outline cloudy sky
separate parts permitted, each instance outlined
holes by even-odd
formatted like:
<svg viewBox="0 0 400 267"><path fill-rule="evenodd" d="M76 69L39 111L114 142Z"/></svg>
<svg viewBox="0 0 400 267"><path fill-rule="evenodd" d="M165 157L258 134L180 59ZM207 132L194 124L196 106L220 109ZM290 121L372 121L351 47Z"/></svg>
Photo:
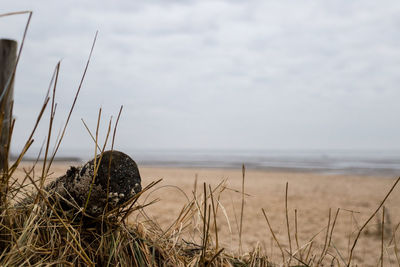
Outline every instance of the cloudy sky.
<svg viewBox="0 0 400 267"><path fill-rule="evenodd" d="M81 1L16 1L2 0L0 13L30 9L34 12L16 78L14 115L17 119L14 141L14 151L18 151L29 134L42 102L57 60L62 60L60 79L57 94L58 107L55 125L55 136L65 121L87 59L95 32L99 32L91 64L62 146L62 151L93 151L93 144L81 121L82 117L94 132L99 107L103 109L101 137L103 141L108 119L118 114L120 105L124 106L117 134L116 147L122 149L385 149L400 149L400 33L400 2L363 0L355 1L263 1ZM0 37L21 39L27 15L0 18ZM40 147L46 135L47 122L42 124L36 137L35 148Z"/></svg>

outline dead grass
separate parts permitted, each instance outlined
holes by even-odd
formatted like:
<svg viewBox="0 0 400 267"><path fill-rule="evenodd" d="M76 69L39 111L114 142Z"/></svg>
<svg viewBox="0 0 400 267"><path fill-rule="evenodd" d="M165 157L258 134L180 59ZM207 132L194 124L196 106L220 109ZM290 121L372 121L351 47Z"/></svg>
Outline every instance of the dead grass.
<svg viewBox="0 0 400 267"><path fill-rule="evenodd" d="M261 209L265 210L273 230L283 250L286 260L290 259L286 213L288 218L293 254L297 252L296 257L303 259L315 256L315 262L322 256L324 265L331 262L334 255L340 262L340 266L344 266L343 260L347 262L351 247L361 226L379 205L396 180L385 177L363 177L336 175L331 176L308 173L289 173L246 170L245 201L242 235L243 254L254 249L259 244L261 250L271 262L279 263L283 262L282 254L271 233ZM177 215L181 206L188 202L186 195L190 196L194 190L193 180L197 177L197 191L201 190L200 186L204 182L215 187L222 180L228 177L224 191L218 197L218 207L217 218L219 247L224 247L227 253L239 255L239 230L240 218L242 173L240 169L209 169L140 167L140 171L144 180L150 181L157 178L164 178L161 186L147 197L147 201L160 198L160 201L149 207L145 208L146 214L163 228L168 227ZM382 224L380 211L362 232L354 250L352 262L354 266L377 266L381 253L381 232ZM400 200L400 188L396 188L385 202L385 222L384 257L387 264L397 265L392 238L396 226L400 219L400 208L397 204ZM285 202L286 181L288 181L287 212ZM140 215L129 219L133 222L143 219ZM292 257L292 265L299 263ZM165 185L179 185L179 190L174 187ZM194 218L192 225L199 221ZM216 239L214 234L211 238ZM215 229L212 225L211 230Z"/></svg>
<svg viewBox="0 0 400 267"><path fill-rule="evenodd" d="M302 201L310 202L310 196L316 196L311 192L303 191L304 195L294 201L299 206L292 210L293 192L292 181L281 191L282 178L275 188L262 188L256 183L258 190L282 192L282 198L259 205L253 205L249 199L258 195L246 186L251 184L243 166L241 179L234 179L230 185L226 179L200 184L196 178L190 191L181 188L180 181L158 188L159 179L149 183L143 190L117 209L108 211L95 219L86 213L84 206L72 213L65 212L59 203L51 198L43 188L49 179L54 158L65 134L89 64L95 42L95 38L82 77L62 131L51 154L50 151L52 124L56 108L55 95L60 64L56 65L45 99L32 131L16 162L9 166L7 162L2 168L0 187L0 266L215 266L356 266L360 261L357 246L366 240L363 234L376 216L399 180L390 187L385 180L386 193L380 192L381 201L374 207L363 207L363 203L353 203L348 207L345 202L340 204L334 217L320 203L318 197L311 200L310 210L302 211ZM387 263L400 264L396 234L399 220L396 216L390 234L385 230L390 221L382 214L378 233L374 235L380 245L375 252L379 261L362 263L364 267ZM44 148L44 159L40 166L36 163L28 168L22 168L21 161L32 143L37 126L48 109L50 109L48 134ZM176 204L171 211L174 215L167 225L159 221L168 211L161 209L157 217L149 213L156 204L164 205L167 200L157 201L163 188L173 188L185 198L185 203L178 209ZM94 135L88 130L94 140L95 154L105 151L112 127L114 131L111 144L112 150L117 126L110 121L104 145L99 144L97 127ZM258 232L257 238L261 243L252 242L250 246L243 246L250 226L247 220L253 216L259 218L255 222ZM308 184L320 198L328 198L332 189L311 178ZM348 236L337 236L341 221L348 216L352 223L345 222L349 228ZM317 222L307 224L301 220L303 212L309 212ZM0 16L29 14L25 35L32 12L19 12ZM312 236L302 237L302 229L311 228ZM360 193L356 186L347 191L350 196ZM274 242L269 245L262 241L268 240L268 235L272 236ZM394 207L386 203L386 214ZM273 251L278 246L280 251L280 257ZM359 218L357 211L360 207L364 210ZM348 243L347 250L337 244ZM9 130L12 136L14 120ZM23 45L23 41L17 58L19 59ZM275 207L280 207L276 212L270 212ZM100 109L97 126L101 119ZM319 220L324 213L325 220ZM360 179L359 187L365 180ZM251 212L256 207L257 213ZM295 239L296 247L292 244Z"/></svg>

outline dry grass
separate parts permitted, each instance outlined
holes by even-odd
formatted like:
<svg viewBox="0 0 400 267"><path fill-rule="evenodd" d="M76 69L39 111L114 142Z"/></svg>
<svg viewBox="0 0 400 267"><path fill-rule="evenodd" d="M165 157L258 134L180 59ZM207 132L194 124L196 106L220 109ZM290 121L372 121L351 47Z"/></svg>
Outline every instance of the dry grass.
<svg viewBox="0 0 400 267"><path fill-rule="evenodd" d="M242 199L242 192L236 189L242 186L241 170L145 168L141 167L142 179L147 182L162 178L162 182L143 193L136 203L136 210L122 224L127 229L140 232L149 243L167 255L165 265L178 266L193 261L197 265L212 258L221 251L213 260L224 259L226 267L242 261L243 266L251 266L252 261L265 264L273 262L278 266L291 261L291 266L301 265L306 266L330 266L333 259L333 266L346 266L351 248L363 223L373 214L395 181L387 178L334 176L300 173L270 173L258 171L246 171L245 211L243 216L242 245L244 253L239 254L240 210ZM398 266L396 247L399 241L395 235L400 217L399 208L397 204L400 198L398 187L385 202L385 218L383 222L381 211L376 214L359 237L352 257L351 266L379 266L383 243L384 266ZM53 178L62 174L69 166L55 164ZM289 255L289 248L286 214L289 220L293 253ZM271 226L271 233L261 208L263 208ZM289 183L287 198L285 192L285 178ZM204 201L204 183L208 184L206 192L206 201ZM279 246L273 239L272 231L278 240ZM325 192L321 187L331 188ZM214 262L213 266L224 266ZM227 176L232 177L228 180L222 178ZM197 185L193 184L196 175ZM22 171L15 174L20 177ZM141 208L150 203L154 204Z"/></svg>
<svg viewBox="0 0 400 267"><path fill-rule="evenodd" d="M247 170L245 190L245 210L243 219L242 240L243 252L252 251L258 242L261 250L272 262L283 263L282 254L271 233L261 209L264 209L274 232L282 248L285 260L290 260L286 213L288 218L293 254L300 259L314 257L316 262L322 256L325 265L331 261L334 255L342 267L349 258L350 250L360 228L379 206L395 180L387 177L363 177L339 175L323 175L308 173L290 173ZM215 187L223 179L229 177L224 191L219 196L217 217L219 246L225 248L224 252L238 255L238 251L241 198L241 189L242 175L241 170L217 169L199 169L140 167L143 179L149 181L158 178L163 178L162 184L179 185L179 190L171 186L161 186L148 196L148 201L159 198L160 201L144 209L150 218L164 228L168 227L177 215L179 208L188 201L185 195L190 196L193 190L193 181L196 176L199 184L205 182ZM354 266L377 266L381 252L381 218L381 212L377 213L362 232L354 250L352 262ZM395 189L385 203L385 219L384 256L386 264L397 266L397 262L392 239L397 224L400 220L400 187ZM287 212L285 202L286 181L288 181ZM130 218L132 222L140 220L139 216ZM292 265L297 264L297 260L291 258ZM196 220L191 224L196 225Z"/></svg>
<svg viewBox="0 0 400 267"><path fill-rule="evenodd" d="M233 177L231 185L227 179L198 183L198 175L190 190L185 189L184 180L179 179L174 182L159 186L157 179L145 186L143 190L117 209L108 211L95 219L86 213L84 207L68 213L64 211L59 203L52 199L43 188L50 178L54 158L65 134L89 64L95 40L65 124L51 154L50 143L53 131L52 124L56 108L55 95L60 62L57 64L45 99L32 132L18 158L10 167L7 163L2 168L0 187L0 266L9 266L195 266L354 266L360 263L358 246L375 238L379 245L373 254L377 255L378 261L362 262L363 266L373 266L386 263L400 264L396 234L399 225L398 208L389 201L385 202L396 185L398 180L390 187L387 180L381 182L381 187L388 191L373 195L381 200L372 202L376 207L350 202L331 203L339 208L333 217L330 209L326 210L320 200L328 201L332 188L328 180L319 180L310 175L308 183L296 184L295 178L291 179L285 190L281 190L282 178L277 174L275 187L263 188L259 180L253 181L257 171L246 177L243 165L241 180ZM44 160L39 164L23 168L21 161L33 142L33 136L38 124L50 104L50 116L47 140L44 147ZM161 191L172 188L181 193L186 201L180 205L173 204L171 211L167 210L169 199L156 200L163 196ZM360 179L343 193L355 198L363 192L360 188L368 185L368 179ZM105 150L112 127L111 119L103 146L98 144L98 126L94 135L88 130L94 141L95 151L101 153ZM255 203L257 196L282 191L282 197L267 203ZM386 209L376 228L377 233L368 228L384 203ZM245 241L250 227L257 227L256 238L260 243ZM3 15L29 15L24 37L29 24L31 11ZM395 210L392 225L386 216L390 210ZM344 226L348 226L348 236L337 235ZM378 183L374 184L365 197L370 199ZM296 186L310 187L311 191L303 190L300 195ZM310 222L302 221L303 212L309 213ZM115 122L111 145L112 150L117 126ZM307 229L312 236L303 237L303 229ZM265 244L269 234L275 243ZM274 249L277 245L281 251L277 257ZM158 177L163 177L169 171L164 169ZM349 184L345 177L341 177L344 186ZM293 218L292 200L296 206ZM176 200L176 195L169 192L169 196ZM9 130L12 137L13 121ZM164 207L157 211L158 203ZM102 118L99 111L98 123ZM18 56L20 57L23 41ZM347 242L347 249L342 246ZM350 223L344 219L350 218Z"/></svg>

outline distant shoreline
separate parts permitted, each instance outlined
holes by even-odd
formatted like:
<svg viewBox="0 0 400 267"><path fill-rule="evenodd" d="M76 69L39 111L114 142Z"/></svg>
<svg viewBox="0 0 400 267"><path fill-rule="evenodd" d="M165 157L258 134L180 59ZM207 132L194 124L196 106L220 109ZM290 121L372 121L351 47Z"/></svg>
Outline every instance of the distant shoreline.
<svg viewBox="0 0 400 267"><path fill-rule="evenodd" d="M167 168L190 168L219 169L241 169L243 163L247 169L271 172L284 172L313 173L331 175L339 174L350 175L376 176L395 177L400 176L400 151L306 151L208 151L204 150L182 151L178 150L164 151L133 151L125 150L124 152L131 156L140 166L145 166ZM71 152L56 156L53 162L68 162L68 164L81 164L92 158L94 154L76 151L76 153ZM30 154L23 159L24 162L34 162L38 159ZM11 160L16 160L15 155Z"/></svg>
<svg viewBox="0 0 400 267"><path fill-rule="evenodd" d="M305 167L301 168L295 167L259 166L250 163L248 164L244 163L246 170L270 172L289 173L306 173L326 175L351 175L377 177L386 177L391 178L400 176L400 171L395 169L384 169L362 168L331 169L329 168L309 168ZM239 163L224 163L196 162L184 162L150 161L137 161L138 167L155 168L178 169L206 169L241 170L243 164ZM84 164L84 159L77 157L56 157L53 161L54 163L67 165L71 164L76 165ZM27 158L22 160L23 163L32 163L37 161L37 159L31 158ZM39 159L38 162L43 162L43 159ZM15 161L17 159L11 159L11 162Z"/></svg>
<svg viewBox="0 0 400 267"><path fill-rule="evenodd" d="M66 162L82 163L83 161L81 158L77 157L55 157L53 161L53 162L68 163ZM29 158L23 158L22 161L27 163L39 161L37 162L43 162L43 158L35 159L37 158L33 158L27 157ZM10 161L13 162L14 162L18 159L15 157L10 157Z"/></svg>
<svg viewBox="0 0 400 267"><path fill-rule="evenodd" d="M386 177L391 178L400 176L400 171L393 169L361 169L356 168L346 169L336 169L314 168L306 168L284 167L264 167L248 165L244 164L246 169L247 170L268 172L291 173L308 173L326 175L357 175L355 176ZM210 165L179 163L171 163L149 162L138 162L139 167L154 168L181 169L214 169L233 170L237 170L242 168L242 164L225 166L223 165Z"/></svg>

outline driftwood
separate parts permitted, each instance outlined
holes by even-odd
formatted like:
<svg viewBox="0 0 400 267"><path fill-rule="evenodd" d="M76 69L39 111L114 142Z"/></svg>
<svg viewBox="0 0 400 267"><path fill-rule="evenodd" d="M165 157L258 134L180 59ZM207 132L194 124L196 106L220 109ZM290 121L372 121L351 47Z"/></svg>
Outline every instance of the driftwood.
<svg viewBox="0 0 400 267"><path fill-rule="evenodd" d="M97 156L96 163L98 170L93 184L93 179L95 171L95 163L94 159L79 167L70 167L66 174L58 178L44 188L49 194L51 201L57 201L61 204L64 211L80 209L84 208L88 199L90 191L90 197L85 212L92 216L102 215L106 208L111 210L126 202L137 193L141 191L141 179L137 165L128 155L118 151L104 151L100 162L100 155Z"/></svg>
<svg viewBox="0 0 400 267"><path fill-rule="evenodd" d="M13 40L5 39L0 39L0 119L1 124L0 127L0 170L4 167L8 158L9 148L9 133L12 117L13 88L14 79L13 75L13 71L15 67L17 55L17 42Z"/></svg>

